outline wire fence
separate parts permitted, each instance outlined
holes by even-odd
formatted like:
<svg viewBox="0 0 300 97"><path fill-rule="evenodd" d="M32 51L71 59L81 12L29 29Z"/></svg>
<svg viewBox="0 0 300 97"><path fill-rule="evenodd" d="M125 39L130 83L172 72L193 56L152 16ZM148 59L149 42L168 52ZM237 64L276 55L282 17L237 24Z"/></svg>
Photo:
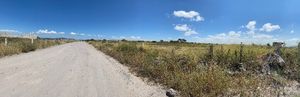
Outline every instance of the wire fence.
<svg viewBox="0 0 300 97"><path fill-rule="evenodd" d="M7 32L4 31L0 32L0 37L3 37L4 39L4 44L6 47L9 41L8 42L8 38L22 38L31 39L31 44L35 43L34 42L34 39L37 39L37 35L36 35L32 33L21 33Z"/></svg>

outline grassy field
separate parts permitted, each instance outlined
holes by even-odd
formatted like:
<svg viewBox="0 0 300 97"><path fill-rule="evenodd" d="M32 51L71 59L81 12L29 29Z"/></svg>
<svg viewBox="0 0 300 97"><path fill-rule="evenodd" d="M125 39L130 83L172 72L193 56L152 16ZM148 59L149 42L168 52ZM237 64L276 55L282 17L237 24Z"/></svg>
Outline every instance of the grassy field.
<svg viewBox="0 0 300 97"><path fill-rule="evenodd" d="M282 48L282 56L286 63L283 69L278 69L272 70L272 74L268 75L262 73L261 71L264 57L269 53L273 52L274 48L270 46L258 45L219 45L183 43L175 43L161 42L163 43L141 42L93 41L89 41L94 47L111 56L130 67L131 71L136 72L138 76L140 76L152 81L162 84L168 88L172 88L178 90L183 97L223 96L260 96L267 95L276 96L283 92L282 88L291 80L299 80L300 76L299 59L299 53L297 48ZM243 67L240 67L241 63Z"/></svg>
<svg viewBox="0 0 300 97"><path fill-rule="evenodd" d="M33 44L31 43L31 39L19 38L9 38L7 39L8 43L6 47L4 42L6 38L0 37L0 57L11 55L15 54L24 53L36 50L37 49L45 48L50 46L57 45L69 42L70 41L53 40L45 40L35 39Z"/></svg>

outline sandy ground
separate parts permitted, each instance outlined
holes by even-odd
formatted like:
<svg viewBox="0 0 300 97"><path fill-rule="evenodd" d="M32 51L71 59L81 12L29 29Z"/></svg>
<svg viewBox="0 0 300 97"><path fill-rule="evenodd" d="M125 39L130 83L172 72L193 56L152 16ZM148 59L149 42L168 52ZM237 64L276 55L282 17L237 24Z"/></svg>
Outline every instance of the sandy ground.
<svg viewBox="0 0 300 97"><path fill-rule="evenodd" d="M76 43L71 43L40 50L33 52L17 55L6 57L0 59L0 97L165 97L164 91L161 87L157 86L148 85L139 78L129 73L128 68L120 64L113 59L98 51L89 44L82 42L74 42Z"/></svg>

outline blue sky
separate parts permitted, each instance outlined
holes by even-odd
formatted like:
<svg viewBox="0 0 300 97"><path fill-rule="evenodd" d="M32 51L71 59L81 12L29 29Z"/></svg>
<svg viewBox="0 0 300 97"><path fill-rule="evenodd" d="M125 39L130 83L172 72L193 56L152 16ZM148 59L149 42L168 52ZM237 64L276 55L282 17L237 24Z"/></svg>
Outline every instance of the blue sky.
<svg viewBox="0 0 300 97"><path fill-rule="evenodd" d="M0 0L0 31L8 31L20 33L34 33L43 37L60 37L83 38L120 39L124 38L134 40L166 40L184 38L189 41L200 42L227 43L241 43L239 42L264 44L274 41L283 41L290 45L296 45L296 42L299 42L300 10L300 0L210 0Z"/></svg>

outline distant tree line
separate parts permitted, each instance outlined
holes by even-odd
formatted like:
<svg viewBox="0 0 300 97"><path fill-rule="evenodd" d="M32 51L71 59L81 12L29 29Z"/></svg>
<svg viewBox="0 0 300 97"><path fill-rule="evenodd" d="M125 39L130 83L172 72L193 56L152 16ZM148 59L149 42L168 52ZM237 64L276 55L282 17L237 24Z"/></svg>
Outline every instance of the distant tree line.
<svg viewBox="0 0 300 97"><path fill-rule="evenodd" d="M141 40L133 41L124 39L118 40L114 40L100 39L102 40L88 39L84 41L100 41L104 42L108 41L112 41L119 42L117 41L126 42L146 42L159 43L157 42L162 43L187 43L187 40L182 38L178 38L180 39L167 41L166 40L152 41L147 41Z"/></svg>

